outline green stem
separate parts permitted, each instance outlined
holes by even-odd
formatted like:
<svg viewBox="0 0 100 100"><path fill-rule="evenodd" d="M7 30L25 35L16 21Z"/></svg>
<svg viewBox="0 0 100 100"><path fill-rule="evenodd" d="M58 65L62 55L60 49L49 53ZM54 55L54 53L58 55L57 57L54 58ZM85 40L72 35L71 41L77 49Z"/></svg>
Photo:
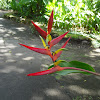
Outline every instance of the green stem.
<svg viewBox="0 0 100 100"><path fill-rule="evenodd" d="M100 76L100 73L98 73L90 71L83 69L72 67L63 67L63 69L70 69L82 71L90 73L95 75Z"/></svg>

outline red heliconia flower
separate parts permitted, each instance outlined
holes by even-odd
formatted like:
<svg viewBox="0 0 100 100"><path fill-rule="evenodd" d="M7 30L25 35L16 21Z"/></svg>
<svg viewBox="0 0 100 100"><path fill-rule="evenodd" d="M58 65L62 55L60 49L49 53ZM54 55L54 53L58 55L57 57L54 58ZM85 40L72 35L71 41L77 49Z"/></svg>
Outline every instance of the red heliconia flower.
<svg viewBox="0 0 100 100"><path fill-rule="evenodd" d="M22 44L19 43L20 45L25 47L33 51L43 54L48 55L50 56L52 60L54 65L53 66L55 67L50 68L50 69L34 73L31 73L26 76L36 76L50 74L55 72L69 69L73 70L77 70L86 72L96 75L100 75L99 73L97 73L83 69L72 67L67 67L69 66L65 67L59 67L61 66L57 65L65 60L60 60L56 61L61 54L71 37L68 38L68 39L61 48L54 52L52 52L50 51L52 46L56 45L69 31L63 34L52 40L52 38L50 34L52 28L53 22L53 10L52 10L48 23L48 25L47 32L46 32L39 27L32 21L31 21L34 26L38 32L39 32L41 36L40 37L42 41L44 48L45 49L41 48L32 47ZM46 40L46 43L45 42L43 38L47 39ZM46 44L47 42L48 44L47 46Z"/></svg>
<svg viewBox="0 0 100 100"><path fill-rule="evenodd" d="M53 61L57 60L60 55L61 55L62 51L59 52L53 56ZM67 44L71 37L68 38L68 39L61 48L65 48Z"/></svg>
<svg viewBox="0 0 100 100"><path fill-rule="evenodd" d="M25 47L33 51L43 54L48 55L52 58L53 58L51 53L50 50L45 49L41 48L32 47L22 44L19 43L20 45Z"/></svg>
<svg viewBox="0 0 100 100"><path fill-rule="evenodd" d="M65 33L52 40L49 42L50 48L58 43L69 31Z"/></svg>

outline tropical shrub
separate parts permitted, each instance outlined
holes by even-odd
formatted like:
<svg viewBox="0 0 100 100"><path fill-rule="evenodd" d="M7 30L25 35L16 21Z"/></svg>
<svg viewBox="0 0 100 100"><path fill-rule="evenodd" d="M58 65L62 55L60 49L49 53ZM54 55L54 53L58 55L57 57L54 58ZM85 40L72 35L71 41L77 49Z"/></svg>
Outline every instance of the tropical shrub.
<svg viewBox="0 0 100 100"><path fill-rule="evenodd" d="M55 73L61 75L66 75L72 73L78 73L89 74L100 75L99 73L96 73L94 69L89 65L85 63L77 61L72 61L68 62L63 60L57 60L60 56L63 50L66 50L65 47L70 39L69 37L65 43L64 43L62 47L54 52L55 51L51 51L51 48L55 45L67 34L68 34L69 31L61 35L56 38L52 39L51 35L50 34L52 28L53 20L53 9L49 19L48 24L47 32L46 32L39 27L32 21L32 23L36 29L40 34L41 35L40 37L42 41L44 48L31 47L23 44L19 43L20 45L25 47L31 50L45 55L49 55L52 60L53 63L50 67L49 65L47 70L34 73L31 73L26 76L35 76L48 74ZM44 40L44 39L46 39L46 44Z"/></svg>
<svg viewBox="0 0 100 100"><path fill-rule="evenodd" d="M45 7L45 2L44 4L43 0L12 0L11 5L12 9L17 12L18 15L24 17L33 18L33 16L39 16L44 14L46 10Z"/></svg>
<svg viewBox="0 0 100 100"><path fill-rule="evenodd" d="M56 28L67 29L67 30L71 29L72 31L83 32L87 33L100 34L100 5L99 7L100 3L100 0L49 0L49 1L46 6L47 10L50 11L51 11L53 7L55 9L54 18L54 25ZM49 13L45 13L48 15L49 15Z"/></svg>

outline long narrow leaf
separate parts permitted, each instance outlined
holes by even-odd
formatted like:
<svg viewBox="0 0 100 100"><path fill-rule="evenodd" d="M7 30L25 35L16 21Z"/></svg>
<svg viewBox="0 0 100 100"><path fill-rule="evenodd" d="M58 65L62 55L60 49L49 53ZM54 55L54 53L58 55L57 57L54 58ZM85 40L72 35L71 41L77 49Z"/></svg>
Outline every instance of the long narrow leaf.
<svg viewBox="0 0 100 100"><path fill-rule="evenodd" d="M98 75L100 75L99 73L96 73L93 67L85 63L77 61L72 61L68 62L63 62L59 63L59 66L64 68L66 70L64 70L57 72L57 74L62 75L66 75L72 73L81 73L89 75L93 74ZM49 67L52 68L52 67L53 66ZM67 69L68 69L68 70L67 71Z"/></svg>
<svg viewBox="0 0 100 100"><path fill-rule="evenodd" d="M38 32L39 32L42 37L46 39L47 33L39 27L32 21L31 21L34 26Z"/></svg>
<svg viewBox="0 0 100 100"><path fill-rule="evenodd" d="M47 34L50 34L53 22L53 11L52 9L51 15L49 19L48 24Z"/></svg>
<svg viewBox="0 0 100 100"><path fill-rule="evenodd" d="M50 46L50 48L58 43L69 31L65 33L52 40L51 41L49 44Z"/></svg>
<svg viewBox="0 0 100 100"><path fill-rule="evenodd" d="M58 61L58 63L61 62L60 64L55 66L56 65L52 65L47 69L51 68L49 69L56 67L54 68L58 68L57 69L56 73L60 75L66 75L72 73L78 73L89 74L87 75L93 74L99 76L100 76L100 73L96 73L94 69L89 65L85 63L84 63L76 61L72 61L72 62L77 63L74 68L73 66L72 68L73 63L71 66L70 62L66 62L62 60L63 61L59 60L61 61ZM72 67L65 67L65 66L69 66L68 65ZM81 66L80 63L82 64ZM76 65L77 65L77 66L76 67ZM78 68L79 67L81 68ZM88 68L87 69L87 67L88 67ZM79 63L79 64L78 64L78 63Z"/></svg>

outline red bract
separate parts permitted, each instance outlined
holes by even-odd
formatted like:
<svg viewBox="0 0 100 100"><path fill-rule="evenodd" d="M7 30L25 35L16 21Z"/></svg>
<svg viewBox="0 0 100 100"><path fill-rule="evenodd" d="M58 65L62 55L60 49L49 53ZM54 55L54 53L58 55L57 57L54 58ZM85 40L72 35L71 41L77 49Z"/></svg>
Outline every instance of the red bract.
<svg viewBox="0 0 100 100"><path fill-rule="evenodd" d="M26 76L36 76L49 74L54 73L54 72L63 70L63 67L61 67L57 65L57 66L51 68L47 70L34 73L31 73Z"/></svg>
<svg viewBox="0 0 100 100"><path fill-rule="evenodd" d="M42 37L46 39L47 33L39 27L32 21L31 21L34 26L38 32L39 32Z"/></svg>
<svg viewBox="0 0 100 100"><path fill-rule="evenodd" d="M32 21L31 21L34 26L38 32L39 32L42 37L46 39L47 34L50 34L53 22L53 9L52 12L48 22L48 25L47 32L46 32L39 27Z"/></svg>
<svg viewBox="0 0 100 100"><path fill-rule="evenodd" d="M53 61L57 60L60 55L61 55L62 51L59 52L53 56ZM67 44L71 37L69 38L68 39L61 48L65 48Z"/></svg>
<svg viewBox="0 0 100 100"><path fill-rule="evenodd" d="M53 73L57 71L57 68L53 67L53 68L47 70L34 73L31 73L26 76L37 76L42 75L49 74Z"/></svg>
<svg viewBox="0 0 100 100"><path fill-rule="evenodd" d="M48 22L48 25L47 34L50 34L53 22L53 9L52 12Z"/></svg>
<svg viewBox="0 0 100 100"><path fill-rule="evenodd" d="M51 41L50 43L49 41L50 48L58 43L69 31L65 33L52 40Z"/></svg>
<svg viewBox="0 0 100 100"><path fill-rule="evenodd" d="M52 58L52 54L51 54L50 50L45 49L41 48L32 47L22 44L19 43L20 45L25 47L33 51L43 54L48 55Z"/></svg>
<svg viewBox="0 0 100 100"><path fill-rule="evenodd" d="M65 48L68 42L71 38L70 36L68 39L61 48Z"/></svg>

